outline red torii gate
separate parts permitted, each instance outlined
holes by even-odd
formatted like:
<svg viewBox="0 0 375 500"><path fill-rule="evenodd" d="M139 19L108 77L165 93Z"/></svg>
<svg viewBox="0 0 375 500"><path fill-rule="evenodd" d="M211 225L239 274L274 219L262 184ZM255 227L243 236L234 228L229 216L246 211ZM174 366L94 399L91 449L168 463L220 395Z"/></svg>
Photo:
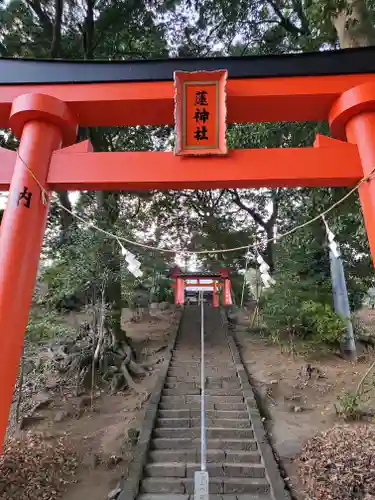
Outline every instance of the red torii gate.
<svg viewBox="0 0 375 500"><path fill-rule="evenodd" d="M223 288L223 305L228 306L232 305L231 289L231 285L229 277L230 273L228 269L221 269L218 273L204 272L184 272L176 266L172 272L172 277L175 281L172 286L174 287L174 301L176 305L183 305L185 301L185 288L188 286L213 286L213 303L214 307L219 307L219 303L218 288ZM202 280L213 280L212 284L208 285L201 283ZM188 280L197 280L198 283L194 284L189 284L185 282Z"/></svg>
<svg viewBox="0 0 375 500"><path fill-rule="evenodd" d="M41 196L40 187L46 190L105 190L196 189L238 187L352 186L371 174L375 166L375 48L370 48L282 56L99 63L91 62L0 60L0 128L10 128L20 139L19 153L0 149L0 189L10 191L0 233L0 443L4 437L20 359L48 210L48 202ZM332 138L319 136L312 148L233 150L225 157L195 158L178 157L168 152L141 152L93 153L88 141L74 145L78 126L164 125L174 123L174 98L173 71L219 70L226 67L229 77L227 84L227 123L329 120ZM375 181L371 178L360 186L359 192L372 255L375 256Z"/></svg>

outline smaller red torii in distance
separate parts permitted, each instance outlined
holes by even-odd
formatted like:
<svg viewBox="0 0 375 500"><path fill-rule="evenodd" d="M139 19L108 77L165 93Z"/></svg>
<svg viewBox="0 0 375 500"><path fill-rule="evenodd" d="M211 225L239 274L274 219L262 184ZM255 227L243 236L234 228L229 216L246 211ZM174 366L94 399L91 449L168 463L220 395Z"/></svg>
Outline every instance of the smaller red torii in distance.
<svg viewBox="0 0 375 500"><path fill-rule="evenodd" d="M185 301L185 294L186 280L197 280L198 284L192 284L189 286L208 286L205 284L201 284L200 280L213 280L212 287L213 285L213 303L214 307L219 307L218 292L218 288L222 286L223 290L223 302L224 306L228 306L232 305L231 289L231 285L229 277L230 273L228 269L224 268L217 272L190 272L192 273L184 272L177 266L173 268L171 275L175 282L172 286L174 287L174 301L176 305L183 305ZM222 285L218 283L218 281L222 281Z"/></svg>

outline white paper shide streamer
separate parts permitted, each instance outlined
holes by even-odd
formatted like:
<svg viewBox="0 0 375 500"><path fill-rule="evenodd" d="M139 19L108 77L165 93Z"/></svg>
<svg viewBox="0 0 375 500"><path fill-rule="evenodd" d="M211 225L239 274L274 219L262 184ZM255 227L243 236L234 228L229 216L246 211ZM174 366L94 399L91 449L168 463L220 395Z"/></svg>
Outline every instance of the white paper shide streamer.
<svg viewBox="0 0 375 500"><path fill-rule="evenodd" d="M130 273L131 273L137 278L143 277L143 273L140 269L141 263L136 258L134 254L127 250L120 244L121 248L121 252L125 259L128 265L127 267Z"/></svg>
<svg viewBox="0 0 375 500"><path fill-rule="evenodd" d="M257 262L259 265L259 269L262 282L264 286L264 288L268 288L272 285L276 283L274 279L270 276L269 271L270 267L269 266L264 260L260 254L258 254L257 258Z"/></svg>
<svg viewBox="0 0 375 500"><path fill-rule="evenodd" d="M322 218L326 228L327 236L329 243L329 247L334 256L334 257L339 258L341 254L339 248L338 244L335 240L335 236L333 232L330 229L326 220L324 216Z"/></svg>

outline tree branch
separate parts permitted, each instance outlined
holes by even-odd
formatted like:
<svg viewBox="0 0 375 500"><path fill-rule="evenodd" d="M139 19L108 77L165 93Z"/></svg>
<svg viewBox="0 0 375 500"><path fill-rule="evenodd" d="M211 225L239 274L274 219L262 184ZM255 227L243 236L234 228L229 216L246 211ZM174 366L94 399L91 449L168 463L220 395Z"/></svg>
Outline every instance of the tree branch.
<svg viewBox="0 0 375 500"><path fill-rule="evenodd" d="M260 214L254 209L244 204L237 191L238 190L229 190L232 196L234 203L243 210L250 214L254 221L265 229L267 228L268 223L269 222L264 220Z"/></svg>
<svg viewBox="0 0 375 500"><path fill-rule="evenodd" d="M26 0L27 3L37 16L41 24L47 35L48 36L52 37L53 29L52 24L48 16L42 8L40 1L41 0Z"/></svg>
<svg viewBox="0 0 375 500"><path fill-rule="evenodd" d="M280 25L287 31L295 35L305 34L304 33L301 29L294 25L289 19L284 16L280 8L276 3L275 1L271 0L266 0L267 2L273 9L280 21Z"/></svg>
<svg viewBox="0 0 375 500"><path fill-rule="evenodd" d="M222 189L218 197L213 204L213 209L217 207L221 199L225 193L226 191L226 189Z"/></svg>
<svg viewBox="0 0 375 500"><path fill-rule="evenodd" d="M306 16L303 7L301 0L292 0L293 8L294 10L298 16L301 22L302 29L301 30L301 34L309 35L310 34L310 30L309 21Z"/></svg>
<svg viewBox="0 0 375 500"><path fill-rule="evenodd" d="M273 203L272 212L268 222L269 225L274 226L276 222L278 214L280 198L281 196L281 189L277 189L272 191L272 201Z"/></svg>

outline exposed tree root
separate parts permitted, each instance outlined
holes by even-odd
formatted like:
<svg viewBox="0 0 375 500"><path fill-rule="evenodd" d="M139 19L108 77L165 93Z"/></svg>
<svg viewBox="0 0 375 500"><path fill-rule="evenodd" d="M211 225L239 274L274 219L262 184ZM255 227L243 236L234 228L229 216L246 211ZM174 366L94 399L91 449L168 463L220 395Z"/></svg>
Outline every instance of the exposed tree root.
<svg viewBox="0 0 375 500"><path fill-rule="evenodd" d="M142 392L136 380L147 375L157 361L136 362L135 353L130 344L123 340L119 342L114 341L111 333L107 331L99 346L92 332L88 331L85 335L79 334L75 342L60 343L50 348L51 359L59 372L67 377L76 377L78 386L87 390L93 386L106 387L112 394L129 388L139 393Z"/></svg>

